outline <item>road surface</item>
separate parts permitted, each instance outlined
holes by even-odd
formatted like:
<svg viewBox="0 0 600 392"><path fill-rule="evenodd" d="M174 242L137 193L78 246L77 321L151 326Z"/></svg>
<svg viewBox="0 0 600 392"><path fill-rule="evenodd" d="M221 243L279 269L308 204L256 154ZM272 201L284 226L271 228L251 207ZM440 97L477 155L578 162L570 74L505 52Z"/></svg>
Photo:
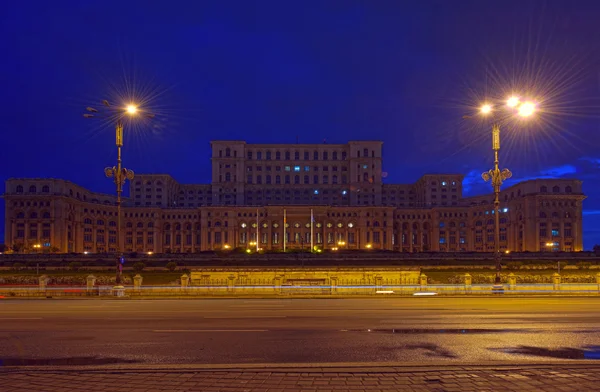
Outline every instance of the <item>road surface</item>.
<svg viewBox="0 0 600 392"><path fill-rule="evenodd" d="M450 363L513 360L538 362L571 359L599 358L600 348L600 298L376 298L372 299L284 299L247 300L241 299L151 300L0 300L0 362L5 365L92 365L114 363L170 364L324 363L329 362L411 362L446 361Z"/></svg>

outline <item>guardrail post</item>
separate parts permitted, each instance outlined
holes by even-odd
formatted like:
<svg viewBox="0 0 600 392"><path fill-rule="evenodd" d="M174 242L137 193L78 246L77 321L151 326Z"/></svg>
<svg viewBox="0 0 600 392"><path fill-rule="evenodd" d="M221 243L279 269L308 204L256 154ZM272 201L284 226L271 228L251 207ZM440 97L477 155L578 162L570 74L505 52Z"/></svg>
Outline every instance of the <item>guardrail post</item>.
<svg viewBox="0 0 600 392"><path fill-rule="evenodd" d="M509 272L508 277L509 290L515 290L516 288L516 276L513 274L515 273L510 273Z"/></svg>
<svg viewBox="0 0 600 392"><path fill-rule="evenodd" d="M330 276L331 294L336 294L337 292L337 288L338 278L335 276L331 277Z"/></svg>
<svg viewBox="0 0 600 392"><path fill-rule="evenodd" d="M553 276L553 290L556 291L560 290L561 278L561 277L558 273L554 273Z"/></svg>
<svg viewBox="0 0 600 392"><path fill-rule="evenodd" d="M93 292L96 279L97 278L93 275L88 275L86 279L86 290L88 295L92 295Z"/></svg>
<svg viewBox="0 0 600 392"><path fill-rule="evenodd" d="M276 276L274 279L273 283L275 292L277 294L281 294L281 287L282 277L280 276Z"/></svg>
<svg viewBox="0 0 600 392"><path fill-rule="evenodd" d="M227 282L227 291L229 292L233 292L234 290L234 288L235 276L229 276Z"/></svg>
<svg viewBox="0 0 600 392"><path fill-rule="evenodd" d="M426 291L427 289L427 277L425 274L421 274L419 278L420 286L420 290L422 291Z"/></svg>
<svg viewBox="0 0 600 392"><path fill-rule="evenodd" d="M137 274L133 277L134 288L134 292L140 292L141 290L141 289L143 278L141 275Z"/></svg>
<svg viewBox="0 0 600 392"><path fill-rule="evenodd" d="M182 289L186 289L189 285L189 283L190 279L188 275L184 274L183 274L180 279L181 281L181 287Z"/></svg>
<svg viewBox="0 0 600 392"><path fill-rule="evenodd" d="M467 272L464 276L464 284L465 292L466 294L470 294L472 289L472 276L468 273Z"/></svg>
<svg viewBox="0 0 600 392"><path fill-rule="evenodd" d="M39 291L44 292L46 291L47 284L49 279L47 275L43 275L39 277Z"/></svg>

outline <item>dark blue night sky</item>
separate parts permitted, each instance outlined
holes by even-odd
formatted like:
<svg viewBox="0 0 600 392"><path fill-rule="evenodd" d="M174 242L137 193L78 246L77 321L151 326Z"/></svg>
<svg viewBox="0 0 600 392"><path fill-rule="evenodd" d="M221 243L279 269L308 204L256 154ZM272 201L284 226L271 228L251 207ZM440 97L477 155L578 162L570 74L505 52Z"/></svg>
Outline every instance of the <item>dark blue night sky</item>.
<svg viewBox="0 0 600 392"><path fill-rule="evenodd" d="M234 139L257 143L341 143L351 140L383 139L386 182L413 182L426 172L458 172L466 174L465 189L467 196L489 191L489 185L481 182L479 173L492 167L490 132L483 122L462 120L482 100L518 91L538 101L543 112L532 122L514 124L504 132L501 164L514 172L511 182L540 177L581 178L588 198L584 205L585 248L600 242L600 138L598 134L600 122L600 1L409 1L157 1L80 1L7 2L1 6L0 113L3 143L0 152L0 181L13 177L60 177L97 191L113 192L113 184L103 176L103 167L115 164L114 129L81 117L86 106L97 105L103 98L125 101L132 92L157 114L156 120L126 130L125 165L139 173L169 173L181 183L210 183L210 139Z"/></svg>

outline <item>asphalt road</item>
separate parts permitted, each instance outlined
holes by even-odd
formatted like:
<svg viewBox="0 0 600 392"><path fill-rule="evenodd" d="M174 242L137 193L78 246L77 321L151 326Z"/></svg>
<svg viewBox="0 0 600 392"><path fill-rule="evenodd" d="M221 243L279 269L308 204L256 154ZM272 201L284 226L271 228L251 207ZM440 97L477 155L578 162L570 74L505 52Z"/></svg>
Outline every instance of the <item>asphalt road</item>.
<svg viewBox="0 0 600 392"><path fill-rule="evenodd" d="M1 300L0 305L0 365L91 365L130 362L148 364L210 364L343 362L446 361L450 363L504 360L546 361L600 357L600 298L376 298L372 299L279 299L252 300L232 299L164 300Z"/></svg>

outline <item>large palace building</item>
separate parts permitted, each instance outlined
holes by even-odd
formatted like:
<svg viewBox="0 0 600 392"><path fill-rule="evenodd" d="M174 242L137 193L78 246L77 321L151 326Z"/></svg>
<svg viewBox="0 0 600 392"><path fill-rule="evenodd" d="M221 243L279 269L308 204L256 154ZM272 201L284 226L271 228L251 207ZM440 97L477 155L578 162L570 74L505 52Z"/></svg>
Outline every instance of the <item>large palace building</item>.
<svg viewBox="0 0 600 392"><path fill-rule="evenodd" d="M242 141L213 141L212 146L212 184L181 184L167 174L138 174L130 185L130 197L125 199L122 211L121 242L125 251L164 253L169 252L193 252L242 247L282 250L285 242L287 249L309 248L311 243L322 249L376 249L406 252L438 251L443 252L488 252L494 250L494 227L493 194L464 198L462 194L462 174L426 174L413 184L385 184L382 180L382 141L352 141L346 144L248 144ZM62 252L111 252L116 250L116 209L114 196L95 193L68 181L56 179L21 179L8 179L6 186L5 242L9 247L36 250L47 248ZM522 182L501 190L500 245L504 251L582 251L582 202L585 198L579 180L541 179Z"/></svg>

